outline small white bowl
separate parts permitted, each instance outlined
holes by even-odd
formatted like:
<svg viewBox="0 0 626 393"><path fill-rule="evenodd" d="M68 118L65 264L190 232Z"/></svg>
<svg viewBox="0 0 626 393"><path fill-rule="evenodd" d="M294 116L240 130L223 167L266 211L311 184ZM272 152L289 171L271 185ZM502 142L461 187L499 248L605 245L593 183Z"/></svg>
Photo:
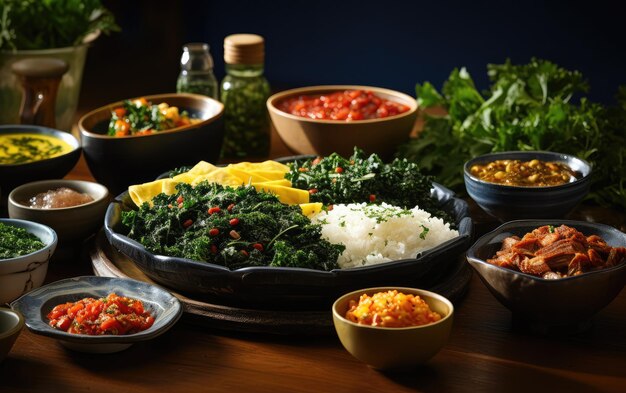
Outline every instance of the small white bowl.
<svg viewBox="0 0 626 393"><path fill-rule="evenodd" d="M41 249L26 255L16 257L7 259L0 259L0 304L8 303L25 293L42 285L46 276L49 262L56 248L58 240L55 231L48 226L29 221L12 219L0 219L0 222L25 229L36 236L46 245Z"/></svg>

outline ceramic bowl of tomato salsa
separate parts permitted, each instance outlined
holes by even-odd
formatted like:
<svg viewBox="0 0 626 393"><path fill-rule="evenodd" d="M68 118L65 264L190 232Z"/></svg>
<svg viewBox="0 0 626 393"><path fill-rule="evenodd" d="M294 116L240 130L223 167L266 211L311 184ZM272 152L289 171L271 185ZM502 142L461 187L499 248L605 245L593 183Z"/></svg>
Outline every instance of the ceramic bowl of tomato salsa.
<svg viewBox="0 0 626 393"><path fill-rule="evenodd" d="M384 157L391 157L397 146L408 139L414 126L417 114L417 102L413 97L397 91L378 87L351 85L328 85L292 89L275 94L268 99L267 107L275 129L290 150L298 154L307 154L328 155L336 152L342 155L350 155L356 145L369 153L376 153Z"/></svg>
<svg viewBox="0 0 626 393"><path fill-rule="evenodd" d="M66 348L80 352L93 353L110 353L122 351L135 343L152 339L166 332L178 321L182 314L182 306L177 298L162 288L144 282L121 278L89 276L81 276L53 282L28 293L11 303L11 308L21 313L24 317L27 328L33 333L57 339Z"/></svg>

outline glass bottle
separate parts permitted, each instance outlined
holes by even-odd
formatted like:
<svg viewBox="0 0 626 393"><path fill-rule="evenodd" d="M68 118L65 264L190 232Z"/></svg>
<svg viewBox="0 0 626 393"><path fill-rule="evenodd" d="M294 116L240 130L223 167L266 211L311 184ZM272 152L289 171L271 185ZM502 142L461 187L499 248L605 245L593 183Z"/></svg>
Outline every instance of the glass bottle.
<svg viewBox="0 0 626 393"><path fill-rule="evenodd" d="M220 100L224 105L224 123L225 131L221 157L228 158L256 157L263 158L269 156L270 140L270 130L266 102L270 94L270 86L263 74L264 70L264 42L263 37L251 34L237 34L226 37L224 43L224 55L226 75L221 84L221 91Z"/></svg>
<svg viewBox="0 0 626 393"><path fill-rule="evenodd" d="M177 80L177 93L191 93L204 95L216 99L218 98L218 82L213 72L214 63L209 51L209 45L205 43L189 43L183 46L183 52L181 58L181 71Z"/></svg>

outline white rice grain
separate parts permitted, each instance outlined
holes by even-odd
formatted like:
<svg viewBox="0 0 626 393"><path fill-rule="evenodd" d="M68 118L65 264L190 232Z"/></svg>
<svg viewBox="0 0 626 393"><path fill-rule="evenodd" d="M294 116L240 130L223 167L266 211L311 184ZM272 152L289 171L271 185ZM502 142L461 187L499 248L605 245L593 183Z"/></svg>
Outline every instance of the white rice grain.
<svg viewBox="0 0 626 393"><path fill-rule="evenodd" d="M364 203L360 204L336 204L331 211L323 211L310 217L313 223L322 224L322 236L331 243L342 244L346 246L345 251L338 257L338 263L341 268L346 268L376 264L400 259L413 258L419 253L432 248L459 235L458 231L450 229L449 225L441 219L434 217L429 213L416 207L409 210L386 204L376 205Z"/></svg>

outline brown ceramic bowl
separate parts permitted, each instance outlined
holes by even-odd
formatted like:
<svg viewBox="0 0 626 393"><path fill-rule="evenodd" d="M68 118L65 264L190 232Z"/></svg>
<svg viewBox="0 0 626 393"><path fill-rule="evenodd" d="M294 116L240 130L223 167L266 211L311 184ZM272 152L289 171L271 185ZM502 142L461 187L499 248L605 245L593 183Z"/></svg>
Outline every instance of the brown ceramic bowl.
<svg viewBox="0 0 626 393"><path fill-rule="evenodd" d="M110 198L107 188L100 184L87 181L58 179L60 180L49 180L27 183L16 188L10 193L8 203L8 211L11 218L27 220L47 225L56 231L60 243L86 239L103 225L103 220ZM92 197L93 201L83 204L69 207L49 209L35 208L28 206L29 199L37 194L63 187L69 188Z"/></svg>
<svg viewBox="0 0 626 393"><path fill-rule="evenodd" d="M417 116L417 102L413 97L397 91L376 87L348 85L330 85L299 88L280 92L270 97L267 101L267 105L271 119L277 132L288 147L297 154L303 154L328 155L335 152L347 157L352 154L355 146L360 147L368 153L376 153L385 158L390 158L398 145L408 140ZM323 120L306 118L290 114L279 109L278 105L284 100L298 96L307 95L314 95L340 91L345 90L368 90L380 97L406 105L410 108L407 112L397 115L384 118L353 121Z"/></svg>
<svg viewBox="0 0 626 393"><path fill-rule="evenodd" d="M108 136L107 131L112 109L122 106L123 100L102 107L88 113L81 118L78 125L80 131L83 149L88 166L95 179L106 186L112 194L116 195L126 190L128 186L153 180L159 174L177 167L194 165L201 160L215 162L219 159L223 138L223 104L209 97L194 94L173 93L145 96L146 100L155 104L165 103L190 113L191 117L203 120L198 123L158 132L150 135L117 137Z"/></svg>

